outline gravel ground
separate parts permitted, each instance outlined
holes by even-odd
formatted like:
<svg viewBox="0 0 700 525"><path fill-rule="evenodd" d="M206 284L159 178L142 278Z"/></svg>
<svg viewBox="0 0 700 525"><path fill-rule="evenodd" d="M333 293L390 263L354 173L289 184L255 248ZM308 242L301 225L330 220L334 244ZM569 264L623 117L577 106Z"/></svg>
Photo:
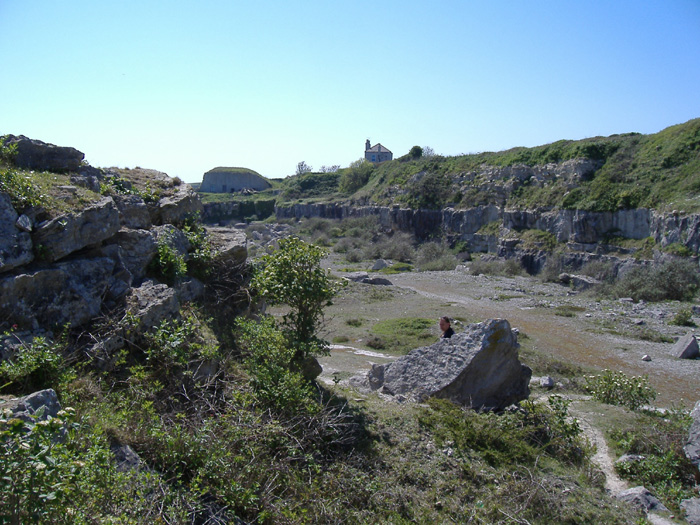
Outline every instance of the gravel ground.
<svg viewBox="0 0 700 525"><path fill-rule="evenodd" d="M344 321L353 318L363 318L370 321L409 316L436 318L435 334L437 339L437 320L442 314L469 322L478 322L492 318L504 318L529 338L529 342L539 351L554 356L563 361L592 368L620 370L630 375L648 375L651 385L659 394L656 403L661 406L683 405L689 408L700 398L700 360L679 360L672 355L673 342L657 342L663 337L673 341L694 329L671 325L670 321L678 310L690 307L687 303L672 302L658 303L634 303L630 300L599 300L587 293L578 293L563 285L543 282L531 277L472 276L462 266L456 270L444 272L411 272L387 276L394 286L351 285L328 311L330 320L323 335L330 340L340 332L348 338L344 345L364 350L372 350L364 344L362 329L353 332ZM369 369L372 362L386 362L385 358L357 354L347 348L334 350L321 364L330 372L323 374L327 381L333 373L347 373ZM650 361L641 360L644 355L651 357ZM457 321L455 328L458 332L461 324Z"/></svg>

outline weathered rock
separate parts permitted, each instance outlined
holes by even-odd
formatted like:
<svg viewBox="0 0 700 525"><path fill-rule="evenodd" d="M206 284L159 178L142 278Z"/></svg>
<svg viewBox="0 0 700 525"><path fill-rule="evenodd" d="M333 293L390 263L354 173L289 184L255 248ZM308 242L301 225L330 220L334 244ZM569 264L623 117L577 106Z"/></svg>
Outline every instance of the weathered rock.
<svg viewBox="0 0 700 525"><path fill-rule="evenodd" d="M371 269L375 271L383 269L388 267L392 264L391 263L383 259L377 259L373 265Z"/></svg>
<svg viewBox="0 0 700 525"><path fill-rule="evenodd" d="M116 442L109 447L114 457L116 464L116 468L118 472L123 472L140 471L145 465L139 456L129 445L122 445Z"/></svg>
<svg viewBox="0 0 700 525"><path fill-rule="evenodd" d="M27 396L20 398L8 400L0 405L0 409L8 409L13 413L13 417L29 422L37 418L40 420L46 420L49 416L53 417L57 417L58 412L62 409L56 393L53 389L47 389L41 391L35 392ZM43 407L43 411L39 411Z"/></svg>
<svg viewBox="0 0 700 525"><path fill-rule="evenodd" d="M27 264L33 260L34 256L32 249L32 243L30 235L18 227L18 215L11 203L10 197L5 193L0 193L0 273L5 272L14 268Z"/></svg>
<svg viewBox="0 0 700 525"><path fill-rule="evenodd" d="M147 280L140 287L132 288L127 298L127 312L131 314L140 321L138 330L142 333L151 328L156 326L164 319L174 318L179 313L179 303L174 289L164 284L158 284L153 281Z"/></svg>
<svg viewBox="0 0 700 525"><path fill-rule="evenodd" d="M616 495L617 499L627 502L636 508L646 512L653 511L668 512L668 510L652 493L642 486L637 486L622 492Z"/></svg>
<svg viewBox="0 0 700 525"><path fill-rule="evenodd" d="M174 195L162 198L155 206L149 206L152 222L157 225L168 224L173 224L180 225L187 217L192 216L203 211L203 207L198 195L192 189L189 185L181 185Z"/></svg>
<svg viewBox="0 0 700 525"><path fill-rule="evenodd" d="M695 406L691 414L693 421L689 430L689 435L688 440L683 450L686 456L697 469L700 473L700 401L698 401Z"/></svg>
<svg viewBox="0 0 700 525"><path fill-rule="evenodd" d="M102 302L102 298L109 287L115 264L112 259L104 257L86 259L78 259L59 263L50 267L16 275L0 278L0 318L11 324L17 324L20 329L38 329L39 327L62 326L68 323L73 327L79 326L93 318L99 313Z"/></svg>
<svg viewBox="0 0 700 525"><path fill-rule="evenodd" d="M187 277L177 283L175 287L178 300L181 302L189 302L204 296L205 287L203 283L197 279L192 277Z"/></svg>
<svg viewBox="0 0 700 525"><path fill-rule="evenodd" d="M119 213L111 197L106 197L78 214L72 214L61 216L41 224L37 227L32 236L33 243L41 254L42 259L50 262L58 260L76 251L86 247L96 245L116 234L119 229Z"/></svg>
<svg viewBox="0 0 700 525"><path fill-rule="evenodd" d="M369 274L366 272L350 272L345 274L344 273L343 277L351 281L356 282L362 282L368 278Z"/></svg>
<svg viewBox="0 0 700 525"><path fill-rule="evenodd" d="M244 232L229 228L207 227L208 238L213 250L215 258L220 261L224 261L232 265L240 265L245 263L248 254L246 237Z"/></svg>
<svg viewBox="0 0 700 525"><path fill-rule="evenodd" d="M124 195L115 195L113 198L119 213L119 222L122 227L133 229L147 229L151 227L151 218L146 204L139 195L129 194Z"/></svg>
<svg viewBox="0 0 700 525"><path fill-rule="evenodd" d="M571 275L571 280L572 286L574 290L581 291L587 290L598 285L602 284L600 281L592 277L581 275Z"/></svg>
<svg viewBox="0 0 700 525"><path fill-rule="evenodd" d="M689 332L675 343L671 353L681 359L695 359L700 357L700 349L693 333Z"/></svg>
<svg viewBox="0 0 700 525"><path fill-rule="evenodd" d="M157 246L155 235L151 234L148 230L138 230L122 229L107 242L117 244L121 249L121 256L124 266L132 275L135 280L141 280L146 274L147 267L157 252Z"/></svg>
<svg viewBox="0 0 700 525"><path fill-rule="evenodd" d="M546 376L541 378L540 379L540 387L548 389L552 389L555 385L555 383L554 379L550 376Z"/></svg>
<svg viewBox="0 0 700 525"><path fill-rule="evenodd" d="M374 285L389 286L393 284L390 280L389 280L385 278L379 277L369 277L360 282L367 284Z"/></svg>
<svg viewBox="0 0 700 525"><path fill-rule="evenodd" d="M84 158L84 154L76 149L71 147L62 147L36 140L30 139L22 135L18 136L8 135L5 141L5 145L17 144L17 154L14 160L15 164L19 167L32 170L43 171L61 172L76 171L78 170Z"/></svg>
<svg viewBox="0 0 700 525"><path fill-rule="evenodd" d="M690 525L700 525L700 498L696 497L696 498L687 499L681 501L680 506L681 510L685 513L685 518L686 522Z"/></svg>
<svg viewBox="0 0 700 525"><path fill-rule="evenodd" d="M323 370L320 364L316 358L312 356L308 356L299 363L297 363L296 367L305 379L311 381L315 379L321 374Z"/></svg>
<svg viewBox="0 0 700 525"><path fill-rule="evenodd" d="M33 229L32 221L27 215L23 214L18 217L18 218L15 224L18 229L23 232L30 233Z"/></svg>
<svg viewBox="0 0 700 525"><path fill-rule="evenodd" d="M529 396L528 384L531 376L531 370L519 362L517 339L507 320L496 319L470 326L463 332L429 346L417 349L389 364L374 366L366 377L353 378L352 384L392 395L404 395L420 401L431 396L448 399L478 409L502 409Z"/></svg>

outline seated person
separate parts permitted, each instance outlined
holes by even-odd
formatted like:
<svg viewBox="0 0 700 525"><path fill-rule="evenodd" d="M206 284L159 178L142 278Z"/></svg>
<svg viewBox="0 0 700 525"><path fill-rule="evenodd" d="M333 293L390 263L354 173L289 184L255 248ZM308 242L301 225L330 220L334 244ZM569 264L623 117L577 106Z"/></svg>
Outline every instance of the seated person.
<svg viewBox="0 0 700 525"><path fill-rule="evenodd" d="M451 320L446 316L442 316L439 321L439 325L442 332L441 338L450 338L454 335L454 331L451 327Z"/></svg>

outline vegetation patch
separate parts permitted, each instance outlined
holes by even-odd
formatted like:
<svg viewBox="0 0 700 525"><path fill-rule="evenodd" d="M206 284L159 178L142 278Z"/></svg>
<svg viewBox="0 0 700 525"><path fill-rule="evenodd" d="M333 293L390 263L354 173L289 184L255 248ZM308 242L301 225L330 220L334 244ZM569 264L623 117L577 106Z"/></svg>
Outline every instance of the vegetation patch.
<svg viewBox="0 0 700 525"><path fill-rule="evenodd" d="M384 344L384 348L393 353L407 353L411 350L431 343L437 341L437 337L432 330L437 325L437 321L425 318L396 318L382 321L374 324L371 330L376 335L382 338Z"/></svg>

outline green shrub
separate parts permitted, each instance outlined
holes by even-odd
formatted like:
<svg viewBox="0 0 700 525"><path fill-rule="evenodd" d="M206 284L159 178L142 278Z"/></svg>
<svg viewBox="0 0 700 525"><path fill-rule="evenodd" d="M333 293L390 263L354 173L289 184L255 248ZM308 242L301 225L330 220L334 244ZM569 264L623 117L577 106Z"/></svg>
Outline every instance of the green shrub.
<svg viewBox="0 0 700 525"><path fill-rule="evenodd" d="M586 388L595 400L604 403L626 407L632 410L636 410L642 406L651 402L656 398L656 392L649 386L647 376L630 377L621 372L616 372L606 369L599 375L591 375L586 377Z"/></svg>
<svg viewBox="0 0 700 525"><path fill-rule="evenodd" d="M55 383L66 367L61 351L62 343L54 343L43 337L35 337L31 343L23 343L18 346L17 353L9 359L4 360L0 365L0 389L20 393L29 392L51 387L55 388Z"/></svg>
<svg viewBox="0 0 700 525"><path fill-rule="evenodd" d="M428 242L419 246L416 257L416 265L420 271L438 271L455 270L457 263L457 259L450 251L448 247L444 244L433 242Z"/></svg>
<svg viewBox="0 0 700 525"><path fill-rule="evenodd" d="M167 283L172 285L186 275L187 271L187 264L183 255L179 254L176 249L172 246L169 236L165 235L158 240L156 255L149 265L149 270L153 272Z"/></svg>
<svg viewBox="0 0 700 525"><path fill-rule="evenodd" d="M207 277L211 269L211 263L213 259L213 250L207 234L206 230L200 221L199 214L187 218L182 226L182 230L190 244L189 253L189 258L186 264L187 272L196 277L202 279Z"/></svg>
<svg viewBox="0 0 700 525"><path fill-rule="evenodd" d="M235 320L238 333L237 341L243 352L246 366L252 377L252 385L256 397L267 406L271 407L278 411L292 414L307 413L317 410L318 406L314 401L312 389L309 382L305 380L300 372L293 370L296 350L281 331L276 328L274 321L271 317L265 317L258 322L240 319Z"/></svg>
<svg viewBox="0 0 700 525"><path fill-rule="evenodd" d="M693 299L697 294L700 283L700 275L697 268L698 264L686 259L674 259L661 264L633 268L609 289L609 293L616 297L630 297L637 301L643 300L648 302L670 300L688 301Z"/></svg>
<svg viewBox="0 0 700 525"><path fill-rule="evenodd" d="M353 193L365 185L368 181L374 170L374 164L362 158L351 163L349 167L341 171L338 187L339 190L344 193Z"/></svg>
<svg viewBox="0 0 700 525"><path fill-rule="evenodd" d="M693 314L692 309L688 308L682 308L676 313L670 323L671 324L679 326L696 326L692 319Z"/></svg>
<svg viewBox="0 0 700 525"><path fill-rule="evenodd" d="M316 337L316 331L323 316L323 308L331 304L332 299L344 284L333 281L328 270L321 268L320 263L325 253L321 248L307 243L295 237L287 237L279 241L279 249L271 254L263 256L251 282L251 287L272 305L285 304L289 306L289 310L283 317L282 324L291 344L296 347L299 359L311 354L328 352L326 342Z"/></svg>

